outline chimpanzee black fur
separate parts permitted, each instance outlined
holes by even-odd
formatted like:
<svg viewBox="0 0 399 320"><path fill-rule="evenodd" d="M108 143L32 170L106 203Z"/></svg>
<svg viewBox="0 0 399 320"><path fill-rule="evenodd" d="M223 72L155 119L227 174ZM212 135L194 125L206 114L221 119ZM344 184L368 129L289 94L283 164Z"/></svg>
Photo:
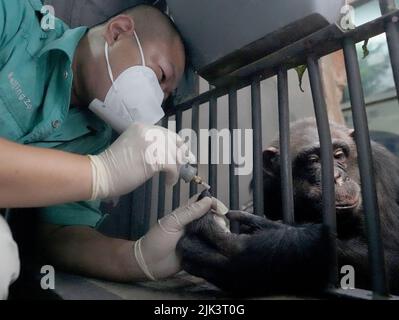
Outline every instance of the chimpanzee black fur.
<svg viewBox="0 0 399 320"><path fill-rule="evenodd" d="M178 245L178 250L181 254L184 269L194 275L204 278L222 289L238 294L256 294L300 292L304 293L321 291L327 285L330 250L327 232L321 224L322 218L321 168L319 142L316 126L313 119L306 119L293 124L291 128L291 142L296 220L297 226L287 226L275 221L282 219L282 210L279 151L279 141L275 141L264 153L264 175L266 218L240 212L229 212L228 218L239 223L242 231L237 235L224 233L213 221L211 213L190 225L185 236ZM370 277L366 235L356 149L353 130L336 124L331 124L335 163L336 204L338 232L338 258L340 266L349 265L354 266L356 287L370 289ZM372 142L374 169L377 182L378 201L381 217L381 227L390 287L395 294L399 292L399 160L381 145Z"/></svg>

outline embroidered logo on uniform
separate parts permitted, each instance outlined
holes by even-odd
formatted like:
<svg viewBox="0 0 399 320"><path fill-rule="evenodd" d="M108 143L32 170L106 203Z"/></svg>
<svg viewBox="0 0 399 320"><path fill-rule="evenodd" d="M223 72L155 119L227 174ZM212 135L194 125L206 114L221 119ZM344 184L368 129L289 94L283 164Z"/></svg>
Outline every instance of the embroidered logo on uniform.
<svg viewBox="0 0 399 320"><path fill-rule="evenodd" d="M19 101L23 103L29 111L30 110L32 109L32 104L31 99L24 94L21 86L20 82L14 78L14 74L12 71L10 74L9 72L8 78L11 88Z"/></svg>

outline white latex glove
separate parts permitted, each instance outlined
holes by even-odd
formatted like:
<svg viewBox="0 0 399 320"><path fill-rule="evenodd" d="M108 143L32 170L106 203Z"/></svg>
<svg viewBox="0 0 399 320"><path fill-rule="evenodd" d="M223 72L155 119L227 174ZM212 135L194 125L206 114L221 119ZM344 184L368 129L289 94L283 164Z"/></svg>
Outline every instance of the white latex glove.
<svg viewBox="0 0 399 320"><path fill-rule="evenodd" d="M226 216L228 214L229 210L221 201L215 198L213 198L212 211L214 214L214 219L217 224L227 233L231 233L231 229L230 222Z"/></svg>
<svg viewBox="0 0 399 320"><path fill-rule="evenodd" d="M18 250L17 246L12 237L11 232L7 224L0 214L0 300L4 300L7 299L9 288L10 285L18 278L20 270L20 263Z"/></svg>
<svg viewBox="0 0 399 320"><path fill-rule="evenodd" d="M145 125L136 123L120 136L118 140L108 149L98 156L90 156L92 167L93 184L92 193L92 200L101 199L107 199L127 194L134 190L161 171L166 173L166 184L173 185L177 183L179 179L181 167L186 164L195 162L195 157L189 150L183 139L173 132L162 127Z"/></svg>
<svg viewBox="0 0 399 320"><path fill-rule="evenodd" d="M157 225L150 230L146 235L135 243L134 248L134 255L140 267L149 279L154 281L170 277L181 271L181 262L176 253L176 247L178 242L184 234L184 230L187 225L208 213L213 207L214 203L211 198L205 198L200 201L192 203L178 209L171 214L160 220ZM198 200L198 195L190 199L189 203Z"/></svg>

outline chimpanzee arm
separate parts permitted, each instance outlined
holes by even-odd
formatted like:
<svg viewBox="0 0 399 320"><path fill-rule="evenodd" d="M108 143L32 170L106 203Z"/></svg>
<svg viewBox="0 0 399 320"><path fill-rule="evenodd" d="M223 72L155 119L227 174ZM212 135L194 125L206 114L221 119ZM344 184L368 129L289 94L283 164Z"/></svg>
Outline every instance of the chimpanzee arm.
<svg viewBox="0 0 399 320"><path fill-rule="evenodd" d="M183 257L183 265L186 271L205 279L225 290L236 293L249 293L306 292L320 290L325 287L328 277L329 256L328 235L324 228L320 225L309 225L293 227L272 222L266 219L246 214L234 213L229 217L255 229L254 234L234 235L223 233L213 234L214 228L204 224L195 230L196 234L191 233L194 229L188 230L187 237L183 239L179 247ZM216 239L217 243L213 243Z"/></svg>
<svg viewBox="0 0 399 320"><path fill-rule="evenodd" d="M249 292L259 289L272 293L307 293L320 292L326 287L328 280L331 251L329 244L329 235L326 229L321 225L313 224L315 225L291 226L281 225L284 227L278 229L274 228L264 229L260 232L254 234L250 239L241 255L232 259L232 264L236 266L234 269L248 275L247 283ZM241 269L237 267L241 265Z"/></svg>
<svg viewBox="0 0 399 320"><path fill-rule="evenodd" d="M340 267L348 265L353 267L355 271L355 286L358 288L367 289L371 289L371 271L369 266L368 249L366 241L359 238L355 238L346 241L342 240L338 240L338 255ZM388 281L390 285L390 289L395 295L399 294L399 253L389 248L385 248L385 262Z"/></svg>

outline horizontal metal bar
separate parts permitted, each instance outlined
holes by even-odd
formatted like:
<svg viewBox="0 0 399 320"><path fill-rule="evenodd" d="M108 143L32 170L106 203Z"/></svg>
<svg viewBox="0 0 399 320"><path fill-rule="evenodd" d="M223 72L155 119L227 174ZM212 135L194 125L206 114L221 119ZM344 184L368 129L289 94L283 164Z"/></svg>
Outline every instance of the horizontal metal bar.
<svg viewBox="0 0 399 320"><path fill-rule="evenodd" d="M253 134L254 148L253 146L254 158L254 172L253 177L254 187L253 191L254 205L254 212L256 215L263 216L264 214L264 197L263 174L263 162L262 125L261 95L260 88L260 81L256 78L252 83L251 88L252 118Z"/></svg>
<svg viewBox="0 0 399 320"><path fill-rule="evenodd" d="M395 17L399 17L399 11L397 10L384 16L360 26L353 30L345 32L336 25L331 25L307 37L269 55L262 59L243 68L239 69L214 83L218 87L179 104L174 110L189 110L195 103L202 105L209 102L210 98L214 97L218 98L227 94L231 89L238 90L248 86L252 83L252 78L255 76L262 80L266 79L275 75L278 67L283 66L289 69L302 64L306 64L306 57L310 52L319 57L327 55L338 50L342 49L342 40L346 37L351 37L356 42L360 42L378 35L384 33L386 21L391 21Z"/></svg>
<svg viewBox="0 0 399 320"><path fill-rule="evenodd" d="M288 84L287 70L284 68L280 68L278 74L278 93L279 115L279 127L280 143L281 165L281 182L283 215L284 221L287 224L293 225L295 223L294 212L293 178L292 173L292 165L290 149L290 118L289 107Z"/></svg>
<svg viewBox="0 0 399 320"><path fill-rule="evenodd" d="M359 289L347 289L349 290L341 289L332 289L327 291L327 294L334 296L337 298L342 298L356 300L372 300L374 299L373 292L371 291ZM396 296L392 295L384 299L388 300L392 300L394 301L399 300L399 296Z"/></svg>
<svg viewBox="0 0 399 320"><path fill-rule="evenodd" d="M336 242L337 234L335 200L334 162L333 157L333 152L330 128L329 123L326 103L324 97L322 84L318 60L315 56L309 56L307 66L308 64L309 75L312 92L317 125L319 135L322 167L322 181L323 217L324 225L328 228L330 235L330 247L332 250L332 262L330 272L330 283L331 287L335 287L338 281L337 256L337 244Z"/></svg>
<svg viewBox="0 0 399 320"><path fill-rule="evenodd" d="M352 107L353 120L355 129L355 137L358 153L359 168L361 179L363 205L365 213L366 225L368 238L369 256L372 279L372 287L376 296L386 296L389 294L386 277L385 268L384 251L381 239L380 222L373 162L367 115L365 107L364 93L362 88L360 71L356 48L354 41L347 37L343 43L344 52L347 76Z"/></svg>

